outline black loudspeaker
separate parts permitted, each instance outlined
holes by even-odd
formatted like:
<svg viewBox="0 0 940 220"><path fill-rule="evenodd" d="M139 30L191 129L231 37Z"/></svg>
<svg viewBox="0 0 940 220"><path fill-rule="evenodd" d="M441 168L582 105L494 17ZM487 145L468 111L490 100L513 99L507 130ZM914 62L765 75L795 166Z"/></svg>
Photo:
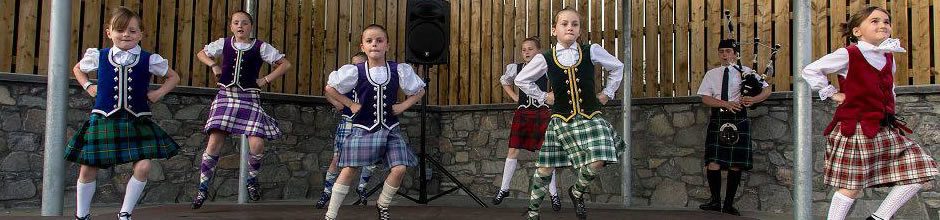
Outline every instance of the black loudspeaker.
<svg viewBox="0 0 940 220"><path fill-rule="evenodd" d="M449 52L448 52L450 13L450 3L442 0L408 0L406 11L407 17L405 35L405 54L406 62L414 64L443 64L448 62Z"/></svg>

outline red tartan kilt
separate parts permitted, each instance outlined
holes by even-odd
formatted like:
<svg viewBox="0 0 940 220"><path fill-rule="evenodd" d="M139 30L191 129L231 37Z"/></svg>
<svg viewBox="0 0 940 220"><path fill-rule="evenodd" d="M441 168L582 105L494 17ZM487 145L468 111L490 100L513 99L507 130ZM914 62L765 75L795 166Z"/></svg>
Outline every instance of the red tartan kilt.
<svg viewBox="0 0 940 220"><path fill-rule="evenodd" d="M926 150L909 138L901 135L894 129L882 127L878 134L873 138L866 137L861 130L861 126L857 125L855 134L850 137L841 135L841 123L828 135L824 165L824 183L834 187L848 189L856 189L882 187L922 183L934 179L939 173L937 164Z"/></svg>
<svg viewBox="0 0 940 220"><path fill-rule="evenodd" d="M531 151L536 151L540 150L545 137L545 132L549 124L551 115L551 111L546 108L541 108L539 109L519 109L515 111L511 127L509 142L509 147L512 148L523 149Z"/></svg>

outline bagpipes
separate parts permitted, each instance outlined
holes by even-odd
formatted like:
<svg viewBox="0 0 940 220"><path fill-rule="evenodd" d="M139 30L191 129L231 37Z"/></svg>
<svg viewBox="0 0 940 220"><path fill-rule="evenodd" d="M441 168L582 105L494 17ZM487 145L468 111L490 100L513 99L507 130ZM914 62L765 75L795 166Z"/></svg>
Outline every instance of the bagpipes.
<svg viewBox="0 0 940 220"><path fill-rule="evenodd" d="M742 70L741 59L739 55L737 59L737 65L733 65L735 69L742 74L741 95L753 97L758 95L762 92L763 86L768 76L773 78L774 74L774 65L777 53L782 47L780 44L768 45L761 42L759 38L754 38L752 42L735 41L734 47L740 50L740 45L745 44L751 44L754 46L753 55L753 68L749 71L746 72ZM758 68L758 52L760 47L771 49L770 50L769 60L764 69L763 75L756 72ZM727 21L727 26L728 36L734 39L734 25L731 20L731 11L725 9L724 14Z"/></svg>

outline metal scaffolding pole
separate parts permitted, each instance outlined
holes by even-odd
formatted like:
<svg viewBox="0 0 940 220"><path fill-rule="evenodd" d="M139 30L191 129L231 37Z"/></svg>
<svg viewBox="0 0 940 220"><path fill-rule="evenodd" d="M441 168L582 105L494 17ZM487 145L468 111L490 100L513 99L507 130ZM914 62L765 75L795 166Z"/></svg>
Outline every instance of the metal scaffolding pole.
<svg viewBox="0 0 940 220"><path fill-rule="evenodd" d="M240 156L240 160L238 198L238 204L243 204L247 203L248 197L247 183L248 173L248 165L249 153L250 149L247 135L242 134L240 138L240 146L239 150ZM257 21L256 9L257 7L257 0L246 0L244 4L245 10L249 15L254 18L251 20ZM251 32L251 36L255 38L257 31L257 26L255 25Z"/></svg>
<svg viewBox="0 0 940 220"><path fill-rule="evenodd" d="M51 7L50 33L48 62L49 68L47 84L46 124L44 142L43 186L42 191L41 216L61 216L63 212L63 203L65 179L64 171L65 167L63 146L66 146L66 128L68 104L68 87L70 70L68 58L70 48L71 0L53 0Z"/></svg>
<svg viewBox="0 0 940 220"><path fill-rule="evenodd" d="M792 38L794 39L792 70L794 82L794 93L793 100L795 109L793 122L795 129L793 136L796 156L795 161L795 186L793 198L795 207L794 219L801 220L812 219L813 166L812 126L811 118L812 108L812 95L808 85L800 74L802 68L810 63L812 58L812 28L810 20L812 14L810 0L793 0L794 20L795 27L793 29Z"/></svg>
<svg viewBox="0 0 940 220"><path fill-rule="evenodd" d="M621 60L624 64L623 71L623 79L621 87L623 96L622 101L622 122L623 126L622 133L623 140L625 144L623 153L620 158L622 183L621 181L621 191L623 203L623 208L631 207L632 189L632 158L631 154L632 143L631 132L632 128L631 123L632 90L631 86L632 76L632 37L630 33L632 22L631 11L626 9L631 8L631 0L623 0L621 4L623 9L621 23L621 35L623 47L621 54Z"/></svg>

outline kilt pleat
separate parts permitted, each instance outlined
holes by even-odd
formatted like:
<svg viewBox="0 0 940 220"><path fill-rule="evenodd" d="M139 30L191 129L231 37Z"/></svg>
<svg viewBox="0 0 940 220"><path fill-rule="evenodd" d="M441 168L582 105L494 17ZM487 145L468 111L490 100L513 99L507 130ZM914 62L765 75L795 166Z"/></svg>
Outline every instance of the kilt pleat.
<svg viewBox="0 0 940 220"><path fill-rule="evenodd" d="M538 151L541 147L545 137L545 132L551 119L551 111L546 108L541 108L539 109L519 109L515 111L510 131L509 146L511 148L523 149L531 151Z"/></svg>
<svg viewBox="0 0 940 220"><path fill-rule="evenodd" d="M108 117L98 114L92 114L89 120L84 123L76 131L66 148L65 159L77 163L102 168L106 168L115 165L147 159L157 159L170 158L178 153L179 145L163 130L147 116L136 117L125 111L121 111Z"/></svg>
<svg viewBox="0 0 940 220"><path fill-rule="evenodd" d="M208 132L214 129L221 130L233 134L244 134L250 136L260 137L271 140L278 138L281 134L276 120L265 113L261 105L260 97L260 93L256 91L246 91L236 87L222 88L219 91L214 101L212 102L204 132Z"/></svg>
<svg viewBox="0 0 940 220"><path fill-rule="evenodd" d="M753 166L753 150L750 135L750 122L745 108L736 113L724 112L714 107L711 111L710 121L707 128L706 137L706 147L703 161L706 165L712 162L719 164L724 169L731 167L736 167L745 170L750 170ZM737 128L738 138L737 142L731 145L721 144L719 140L721 126L726 123L732 123Z"/></svg>
<svg viewBox="0 0 940 220"><path fill-rule="evenodd" d="M344 143L346 136L348 136L352 129L353 125L350 119L344 116L340 116L340 121L337 126L335 133L334 144L334 157L338 156Z"/></svg>
<svg viewBox="0 0 940 220"><path fill-rule="evenodd" d="M400 165L409 166L417 166L416 157L407 145L402 135L399 127L395 127L390 130L383 127L374 131L370 131L357 127L353 127L349 134L345 138L339 154L339 160L336 166L343 167L355 167L368 166L380 163L385 163L390 168Z"/></svg>
<svg viewBox="0 0 940 220"><path fill-rule="evenodd" d="M855 134L851 136L842 135L840 126L845 126L839 123L827 137L827 142L824 166L824 183L834 187L848 189L858 189L922 183L932 180L939 174L937 164L927 150L909 138L902 135L895 129L882 127L874 138L867 138L861 130L860 124L856 124Z"/></svg>
<svg viewBox="0 0 940 220"><path fill-rule="evenodd" d="M589 119L583 116L579 115L566 122L562 119L553 117L549 123L545 136L545 140L542 147L539 151L536 166L541 167L570 167L579 168L597 161L604 161L608 164L617 163L619 154L623 149L623 141L618 136L609 123L598 115Z"/></svg>

